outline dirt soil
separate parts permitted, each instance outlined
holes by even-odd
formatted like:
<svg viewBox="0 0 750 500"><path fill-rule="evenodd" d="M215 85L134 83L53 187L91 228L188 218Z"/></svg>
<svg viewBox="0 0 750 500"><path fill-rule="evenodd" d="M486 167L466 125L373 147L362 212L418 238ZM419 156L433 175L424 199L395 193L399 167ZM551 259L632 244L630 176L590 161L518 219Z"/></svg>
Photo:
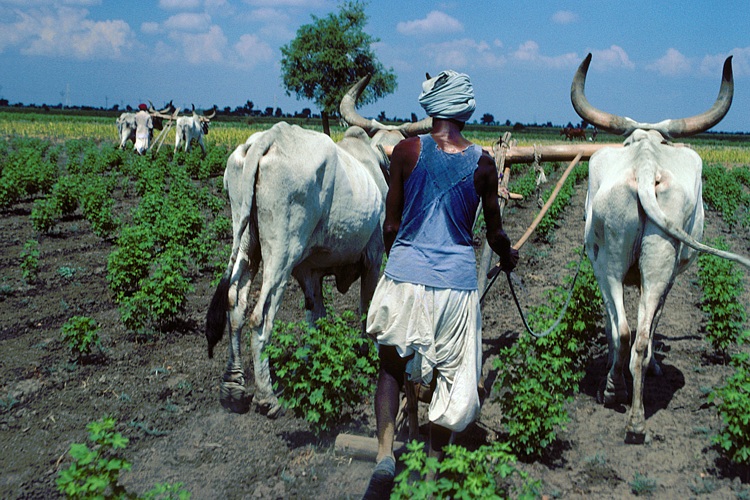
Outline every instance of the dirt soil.
<svg viewBox="0 0 750 500"><path fill-rule="evenodd" d="M252 409L246 414L232 414L219 405L219 383L226 360L226 337L217 349L218 355L209 361L203 331L204 316L212 293L209 276L199 276L181 325L173 331L143 340L124 330L106 283L106 264L112 245L94 236L83 218L72 217L62 222L54 235L40 237L41 265L38 280L29 286L23 282L18 258L27 239L34 238L30 217L31 201L0 214L0 263L2 286L0 307L0 498L59 498L54 481L59 471L70 466L69 445L87 442L86 424L109 414L117 419L119 431L130 439L125 453L134 465L121 479L128 489L142 494L157 483L183 483L194 499L287 498L349 499L362 497L374 463L335 452L334 441L339 433L374 436L373 400L365 400L341 419L341 425L325 436L316 436L305 421L288 414L272 421ZM594 355L575 401L569 407L571 421L543 461L518 464L534 478L542 480L546 498L625 498L633 496L631 484L638 473L654 481L656 498L749 498L750 487L740 479L748 473L727 465L709 442L722 425L715 408L707 403L706 392L722 383L732 370L708 360L695 266L678 278L669 298L655 338L664 377L647 379L644 399L650 440L646 445L624 445L625 408L609 409L596 403L596 387L605 373L606 345L601 324L590 344ZM584 182L567 210L552 245L533 239L522 248L518 275L524 279L526 307L541 299L543 291L558 286L570 271L564 265L577 259L583 233ZM505 282L497 281L484 306L484 372L492 383L492 361L501 347L525 332ZM97 320L106 355L90 364L72 364L68 348L60 340L61 325L72 315L87 315ZM457 438L457 443L475 447L499 437L500 412L489 396L478 421ZM515 242L536 214L534 203L511 204L506 211L506 230ZM735 251L746 252L748 235L732 235L714 213L707 214L706 237L725 235ZM299 287L291 283L278 319L295 322L303 317ZM345 296L337 295L336 309L357 307L357 286ZM636 324L632 291L629 318Z"/></svg>

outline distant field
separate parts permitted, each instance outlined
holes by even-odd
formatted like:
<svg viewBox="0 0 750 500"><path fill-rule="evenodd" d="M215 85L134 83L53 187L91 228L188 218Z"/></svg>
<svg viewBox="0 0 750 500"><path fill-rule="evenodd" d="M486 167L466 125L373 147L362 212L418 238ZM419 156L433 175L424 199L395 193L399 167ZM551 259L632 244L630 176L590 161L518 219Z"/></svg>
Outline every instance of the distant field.
<svg viewBox="0 0 750 500"><path fill-rule="evenodd" d="M117 113L110 116L91 116L80 113L41 113L9 111L0 111L0 137L18 136L38 138L64 142L71 139L88 139L98 143L106 142L119 143L115 122ZM692 145L706 163L739 164L750 164L750 135L738 134L702 134L681 141ZM249 117L244 119L233 117L223 117L219 115L212 123L206 141L208 147L218 147L230 151L243 142L254 132L266 129L282 119ZM512 130L512 127L475 125L469 124L466 129L466 137L483 146L490 146L509 130L520 146L527 146L565 142L560 134L560 129L556 127L527 127L522 130ZM283 120L314 130L323 131L319 119L284 118ZM600 132L596 142L619 142L621 138ZM174 127L164 137L164 148L172 148L174 144ZM344 128L332 125L332 138L338 141L342 136Z"/></svg>

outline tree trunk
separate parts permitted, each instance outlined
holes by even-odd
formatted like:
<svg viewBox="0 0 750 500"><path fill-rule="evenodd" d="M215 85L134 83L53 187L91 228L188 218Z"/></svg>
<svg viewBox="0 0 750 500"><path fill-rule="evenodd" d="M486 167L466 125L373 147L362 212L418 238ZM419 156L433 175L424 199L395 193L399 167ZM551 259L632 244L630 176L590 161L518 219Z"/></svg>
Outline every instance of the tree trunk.
<svg viewBox="0 0 750 500"><path fill-rule="evenodd" d="M325 111L321 111L322 124L323 128L323 132L330 137L330 133L329 116L327 112Z"/></svg>

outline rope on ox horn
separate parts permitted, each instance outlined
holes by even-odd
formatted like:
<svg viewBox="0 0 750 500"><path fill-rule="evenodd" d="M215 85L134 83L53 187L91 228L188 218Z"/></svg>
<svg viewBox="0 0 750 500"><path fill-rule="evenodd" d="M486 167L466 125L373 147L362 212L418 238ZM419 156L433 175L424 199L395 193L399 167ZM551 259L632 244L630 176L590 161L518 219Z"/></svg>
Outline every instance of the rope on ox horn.
<svg viewBox="0 0 750 500"><path fill-rule="evenodd" d="M583 261L585 254L585 249L582 247L581 256L564 305L559 315L553 324L546 330L542 332L536 332L530 327L516 294L514 282L518 280L515 273L509 272L505 273L515 303L521 316L524 326L529 333L537 338L541 338L545 337L554 331L560 323L566 312L572 297L573 292ZM525 233L512 247L517 250L522 247L536 228L546 213L570 174L579 161L582 156L582 152L579 152L561 176L549 198ZM502 270L499 261L490 271L487 276L490 281L487 285L480 299L480 304L482 303L486 295ZM535 150L535 163L537 159L537 154Z"/></svg>

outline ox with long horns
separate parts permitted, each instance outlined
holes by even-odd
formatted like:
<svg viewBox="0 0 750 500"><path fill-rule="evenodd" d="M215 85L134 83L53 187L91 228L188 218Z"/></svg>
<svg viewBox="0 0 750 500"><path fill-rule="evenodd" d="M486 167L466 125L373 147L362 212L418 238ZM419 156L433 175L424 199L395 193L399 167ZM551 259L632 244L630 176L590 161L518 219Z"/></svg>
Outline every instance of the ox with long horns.
<svg viewBox="0 0 750 500"><path fill-rule="evenodd" d="M136 113L130 112L124 112L116 119L116 124L120 141L119 148L123 150L128 140L132 141L135 145L137 132ZM163 130L163 119L171 117L171 114L176 110L171 100L163 109L159 110L154 109L153 105L149 99L148 112L152 119L153 127L158 130Z"/></svg>
<svg viewBox="0 0 750 500"><path fill-rule="evenodd" d="M175 141L174 153L176 153L180 145L184 143L184 148L185 152L189 151L192 140L196 140L200 146L204 155L206 153L203 136L208 134L210 121L216 114L215 108L210 115L199 115L195 110L194 104L192 107L192 116L188 116L179 117L176 122Z"/></svg>
<svg viewBox="0 0 750 500"><path fill-rule="evenodd" d="M395 146L403 139L427 133L432 129L432 118L428 117L416 122L410 122L399 125L385 125L374 119L368 119L363 117L356 111L355 104L371 79L371 75L367 75L354 84L344 96L340 104L340 116L351 126L357 126L363 129L371 139L371 146L380 149L389 156Z"/></svg>
<svg viewBox="0 0 750 500"><path fill-rule="evenodd" d="M731 56L725 60L719 96L708 111L692 117L651 123L643 123L595 109L584 95L585 80L591 59L590 53L580 65L571 86L571 100L576 112L589 123L610 133L625 136L624 148L603 148L590 157L589 184L586 203L585 246L603 297L606 310L606 330L609 346L609 370L599 396L600 402L610 405L627 402L628 394L623 373L623 366L630 350L630 370L633 380L632 404L627 418L625 442L642 443L646 437L643 392L646 370L650 365L657 374L661 371L652 358L652 338L667 295L677 275L687 269L700 251L731 259L750 269L750 260L735 254L718 250L699 243L703 233L704 218L702 194L702 161L696 152L686 147L677 147L669 141L705 131L719 123L729 110L733 95ZM623 302L623 288L625 284L641 285L636 334L631 348L631 334Z"/></svg>
<svg viewBox="0 0 750 500"><path fill-rule="evenodd" d="M234 411L246 411L249 402L241 353L241 331L246 322L251 331L255 385L255 403L270 417L278 416L282 409L272 389L269 360L262 354L270 338L274 320L289 280L295 277L305 296L306 319L312 324L326 313L322 293L323 276L335 275L337 289L344 294L358 278L360 282L360 310L366 311L376 286L384 252L382 225L387 184L381 172L386 173L388 162L384 147L394 145L409 135L423 133L431 128L412 124L400 127L388 127L368 121L356 114L354 103L369 79L365 77L350 90L341 105L342 113L349 123L360 125L349 127L340 142L334 143L328 135L280 122L270 129L252 135L229 156L224 176L224 185L230 198L233 226L232 255L207 312L206 329L209 357L228 325L230 330L229 357L220 388L221 404ZM262 264L262 281L256 303L251 307L250 287Z"/></svg>

